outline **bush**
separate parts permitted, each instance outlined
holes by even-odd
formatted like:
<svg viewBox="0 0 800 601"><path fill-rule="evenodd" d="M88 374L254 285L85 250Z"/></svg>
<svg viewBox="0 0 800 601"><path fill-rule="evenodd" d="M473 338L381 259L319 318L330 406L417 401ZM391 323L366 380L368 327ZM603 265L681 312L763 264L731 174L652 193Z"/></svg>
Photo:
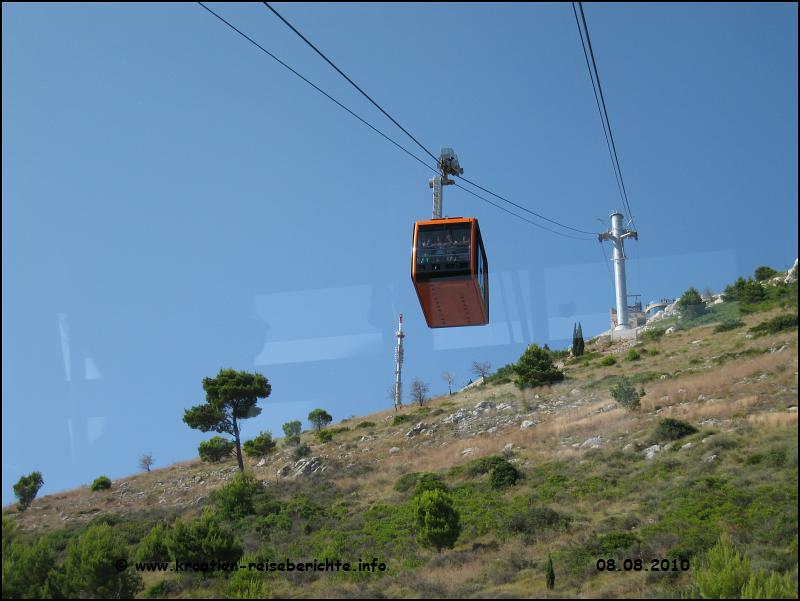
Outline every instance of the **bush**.
<svg viewBox="0 0 800 601"><path fill-rule="evenodd" d="M697 428L688 423L672 418L665 418L660 420L655 432L654 437L657 441L674 441L698 432Z"/></svg>
<svg viewBox="0 0 800 601"><path fill-rule="evenodd" d="M744 554L739 552L728 534L723 534L715 545L709 550L703 563L694 573L693 578L695 596L707 599L787 599L797 598L796 567L794 580L788 571L782 574L774 571L752 570L750 559Z"/></svg>
<svg viewBox="0 0 800 601"><path fill-rule="evenodd" d="M392 424L393 426L397 426L409 422L413 420L412 416L408 414L398 414L393 417Z"/></svg>
<svg viewBox="0 0 800 601"><path fill-rule="evenodd" d="M394 486L395 491L403 493L406 492L416 485L420 473L416 472L403 474L396 482Z"/></svg>
<svg viewBox="0 0 800 601"><path fill-rule="evenodd" d="M35 471L28 475L21 477L13 487L14 494L18 499L17 509L21 512L27 509L35 498L39 490L44 483L41 472Z"/></svg>
<svg viewBox="0 0 800 601"><path fill-rule="evenodd" d="M122 571L116 570L115 561L128 561L128 548L120 534L115 531L113 527L107 524L91 525L77 538L68 545L63 567L63 591L67 598L132 598L143 587L141 578L132 568Z"/></svg>
<svg viewBox="0 0 800 601"><path fill-rule="evenodd" d="M793 329L798 328L798 315L784 314L772 318L755 326L748 331L759 336L763 335L774 334Z"/></svg>
<svg viewBox="0 0 800 601"><path fill-rule="evenodd" d="M626 360L629 361L637 361L641 359L641 355L639 353L636 349L630 348L626 354Z"/></svg>
<svg viewBox="0 0 800 601"><path fill-rule="evenodd" d="M642 339L648 341L657 342L661 340L664 335L666 330L662 328L657 328L655 329L649 329L645 331L641 334Z"/></svg>
<svg viewBox="0 0 800 601"><path fill-rule="evenodd" d="M201 516L188 522L180 518L176 520L167 539L167 546L171 558L192 563L196 562L200 563L207 562L212 558L221 561L227 561L232 562L238 560L242 553L241 545L230 531L222 526L218 518L208 507Z"/></svg>
<svg viewBox="0 0 800 601"><path fill-rule="evenodd" d="M39 538L35 544L29 544L17 541L11 541L4 517L2 559L2 598L7 599L47 599L64 598L59 589L54 569L55 557L50 543L44 538Z"/></svg>
<svg viewBox="0 0 800 601"><path fill-rule="evenodd" d="M211 493L211 498L222 516L228 519L235 519L254 514L256 497L264 491L263 485L251 472L238 473L227 483L219 489Z"/></svg>
<svg viewBox="0 0 800 601"><path fill-rule="evenodd" d="M447 488L440 475L429 473L420 473L417 477L414 492L414 496L419 496L428 491L439 490L446 492Z"/></svg>
<svg viewBox="0 0 800 601"><path fill-rule="evenodd" d="M356 428L372 428L376 426L375 422L369 421L363 421L358 424L357 424Z"/></svg>
<svg viewBox="0 0 800 601"><path fill-rule="evenodd" d="M629 410L634 410L640 408L640 395L636 390L635 385L626 378L622 377L617 384L610 389L610 392L612 396L620 405Z"/></svg>
<svg viewBox="0 0 800 601"><path fill-rule="evenodd" d="M265 457L274 452L277 443L273 440L270 432L261 432L257 437L251 440L248 440L243 443L243 450L249 457L261 458Z"/></svg>
<svg viewBox="0 0 800 601"><path fill-rule="evenodd" d="M497 490L505 488L510 486L514 486L521 475L514 465L513 465L504 459L502 463L499 463L493 467L490 473L490 482L493 489Z"/></svg>
<svg viewBox="0 0 800 601"><path fill-rule="evenodd" d="M283 424L282 428L285 436L284 444L289 445L294 445L299 444L302 425L299 420L294 420Z"/></svg>
<svg viewBox="0 0 800 601"><path fill-rule="evenodd" d="M439 553L444 548L452 548L461 531L460 516L458 512L453 506L451 498L444 492L440 490L430 490L424 492L414 500L414 512L416 516L416 525L418 529L418 540L427 546L435 548Z"/></svg>
<svg viewBox="0 0 800 601"><path fill-rule="evenodd" d="M112 484L111 480L105 476L101 476L96 478L91 485L91 490L96 491L107 490L111 488Z"/></svg>
<svg viewBox="0 0 800 601"><path fill-rule="evenodd" d="M677 305L680 311L681 318L690 319L699 317L706 312L706 307L699 292L694 287L690 287L681 297L678 301Z"/></svg>
<svg viewBox="0 0 800 601"><path fill-rule="evenodd" d="M318 439L321 443L327 443L333 440L333 433L329 430L323 429L317 431L316 435Z"/></svg>
<svg viewBox="0 0 800 601"><path fill-rule="evenodd" d="M766 292L761 284L751 279L745 279L740 277L732 284L726 287L723 294L724 301L737 301L752 304L765 300L767 296Z"/></svg>
<svg viewBox="0 0 800 601"><path fill-rule="evenodd" d="M714 329L714 333L720 333L733 330L738 328L744 326L744 322L740 320L736 319L734 320L727 320L717 325Z"/></svg>
<svg viewBox="0 0 800 601"><path fill-rule="evenodd" d="M740 598L740 593L748 580L751 569L749 559L738 552L729 536L723 535L715 545L708 551L705 564L694 572L693 579L701 598L712 599L731 599Z"/></svg>
<svg viewBox="0 0 800 601"><path fill-rule="evenodd" d="M208 462L218 462L224 459L229 458L235 446L234 442L219 436L215 436L208 440L200 443L198 450L201 460Z"/></svg>
<svg viewBox="0 0 800 601"><path fill-rule="evenodd" d="M611 366L616 364L617 363L616 358L612 355L606 355L599 361L600 365L605 366Z"/></svg>
<svg viewBox="0 0 800 601"><path fill-rule="evenodd" d="M487 377L485 381L488 384L504 384L512 381L514 374L514 364L508 364L498 369L494 374Z"/></svg>
<svg viewBox="0 0 800 601"><path fill-rule="evenodd" d="M296 461L311 454L311 450L309 446L305 443L300 443L295 449L292 454L293 459Z"/></svg>
<svg viewBox="0 0 800 601"><path fill-rule="evenodd" d="M514 370L517 376L516 383L519 387L535 387L564 380L564 374L554 367L551 353L539 347L535 344L531 344L526 350L515 365Z"/></svg>
<svg viewBox="0 0 800 601"><path fill-rule="evenodd" d="M761 282L769 279L779 274L778 272L772 268L768 266L761 266L756 269L754 274L755 280Z"/></svg>
<svg viewBox="0 0 800 601"><path fill-rule="evenodd" d="M790 599L797 598L797 568L795 567L794 579L789 571L782 574L773 571L767 572L760 571L750 575L747 581L741 590L741 599Z"/></svg>
<svg viewBox="0 0 800 601"><path fill-rule="evenodd" d="M509 518L508 529L512 532L525 535L530 540L534 540L539 537L542 533L553 530L566 530L570 524L570 519L547 507L533 507L521 512L515 513Z"/></svg>
<svg viewBox="0 0 800 601"><path fill-rule="evenodd" d="M164 562L169 561L169 553L166 544L166 540L169 530L164 524L158 523L141 540L137 546L134 556L135 560L141 562Z"/></svg>
<svg viewBox="0 0 800 601"><path fill-rule="evenodd" d="M496 455L478 458L470 462L463 467L463 470L468 476L473 477L484 474L489 473L494 467L508 461L502 456Z"/></svg>

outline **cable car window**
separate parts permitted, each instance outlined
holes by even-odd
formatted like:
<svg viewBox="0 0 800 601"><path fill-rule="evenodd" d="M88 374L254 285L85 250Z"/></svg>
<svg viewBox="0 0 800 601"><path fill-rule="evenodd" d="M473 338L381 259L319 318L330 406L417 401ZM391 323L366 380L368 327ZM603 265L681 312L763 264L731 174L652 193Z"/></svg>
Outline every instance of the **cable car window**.
<svg viewBox="0 0 800 601"><path fill-rule="evenodd" d="M429 225L418 228L416 254L417 276L441 277L469 275L470 269L470 241L471 227L469 223Z"/></svg>
<svg viewBox="0 0 800 601"><path fill-rule="evenodd" d="M477 277L480 293L481 301L484 305L486 304L485 283L486 274L485 255L481 245L476 245L476 251L477 259L476 263L477 267Z"/></svg>

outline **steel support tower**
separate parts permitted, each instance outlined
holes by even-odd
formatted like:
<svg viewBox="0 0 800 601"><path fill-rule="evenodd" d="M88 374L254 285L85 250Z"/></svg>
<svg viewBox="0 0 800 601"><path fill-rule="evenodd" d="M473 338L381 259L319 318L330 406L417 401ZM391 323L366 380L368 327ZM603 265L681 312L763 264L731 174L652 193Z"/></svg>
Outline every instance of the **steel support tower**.
<svg viewBox="0 0 800 601"><path fill-rule="evenodd" d="M613 258L617 313L617 324L612 333L612 338L616 335L620 337L631 337L633 333L629 324L627 300L627 290L625 264L624 240L629 237L638 240L638 235L636 231L624 229L622 213L615 211L610 215L611 221L611 230L597 235L600 243L607 240L613 243Z"/></svg>

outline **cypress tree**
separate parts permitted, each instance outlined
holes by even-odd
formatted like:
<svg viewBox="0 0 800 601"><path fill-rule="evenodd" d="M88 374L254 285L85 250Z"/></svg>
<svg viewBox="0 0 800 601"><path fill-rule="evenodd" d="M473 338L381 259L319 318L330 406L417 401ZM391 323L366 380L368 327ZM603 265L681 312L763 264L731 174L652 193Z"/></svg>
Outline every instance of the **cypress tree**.
<svg viewBox="0 0 800 601"><path fill-rule="evenodd" d="M576 352L574 352L575 356L580 356L584 354L585 345L584 338L582 332L582 327L580 322L578 322L576 336Z"/></svg>
<svg viewBox="0 0 800 601"><path fill-rule="evenodd" d="M546 573L546 586L548 590L553 590L555 583L555 576L552 558L548 553L548 558L545 569Z"/></svg>

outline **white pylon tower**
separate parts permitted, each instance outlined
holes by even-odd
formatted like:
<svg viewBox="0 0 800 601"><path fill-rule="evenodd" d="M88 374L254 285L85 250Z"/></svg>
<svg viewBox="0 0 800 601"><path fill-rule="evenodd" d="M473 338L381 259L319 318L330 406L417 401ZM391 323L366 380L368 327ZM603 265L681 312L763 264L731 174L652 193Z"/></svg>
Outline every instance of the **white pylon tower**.
<svg viewBox="0 0 800 601"><path fill-rule="evenodd" d="M639 239L636 231L623 229L623 214L615 210L610 216L611 220L611 230L599 234L598 238L601 244L605 239L610 241L614 244L613 253L614 272L617 312L617 324L612 333L612 338L630 338L634 336L634 331L630 328L628 314L625 264L624 239L629 238Z"/></svg>
<svg viewBox="0 0 800 601"><path fill-rule="evenodd" d="M404 356L403 345L403 339L405 335L403 332L403 316L401 312L399 319L398 329L395 334L397 339L395 354L395 372L394 395L394 406L396 411L402 406L402 387L401 374Z"/></svg>

